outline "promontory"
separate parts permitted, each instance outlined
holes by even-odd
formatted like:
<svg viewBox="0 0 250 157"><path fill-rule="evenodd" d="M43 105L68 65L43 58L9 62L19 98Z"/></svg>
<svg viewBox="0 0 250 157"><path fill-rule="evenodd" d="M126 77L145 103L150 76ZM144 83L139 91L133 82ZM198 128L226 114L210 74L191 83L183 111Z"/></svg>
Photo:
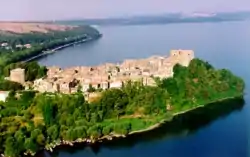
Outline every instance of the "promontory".
<svg viewBox="0 0 250 157"><path fill-rule="evenodd" d="M227 69L217 69L207 62L195 57L193 50L172 50L168 56L154 56L144 59L129 59L117 64L109 63L91 67L85 66L74 67L62 69L59 67L45 67L41 66L35 62L23 62L13 63L6 65L2 68L2 79L0 83L0 97L2 101L0 105L0 152L6 156L11 157L15 157L21 154L33 154L44 148L52 151L57 145L73 145L80 142L90 143L94 143L105 139L110 140L114 137L125 137L130 134L138 133L156 128L165 121L170 121L175 116L210 104L211 103L237 97L243 97L245 85L244 81Z"/></svg>

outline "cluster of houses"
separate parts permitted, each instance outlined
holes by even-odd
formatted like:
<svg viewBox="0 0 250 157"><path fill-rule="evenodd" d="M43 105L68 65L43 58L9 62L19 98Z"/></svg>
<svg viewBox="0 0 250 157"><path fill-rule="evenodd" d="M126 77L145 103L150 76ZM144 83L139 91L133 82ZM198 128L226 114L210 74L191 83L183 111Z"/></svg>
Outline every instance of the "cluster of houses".
<svg viewBox="0 0 250 157"><path fill-rule="evenodd" d="M48 67L47 77L39 79L34 82L33 88L41 92L58 92L68 94L76 92L81 89L84 92L88 92L92 89L99 89L104 90L110 88L121 88L123 84L130 80L131 81L141 81L145 85L154 86L155 84L154 77L165 78L173 76L173 69L174 65L178 63L184 66L188 66L189 62L194 58L194 52L191 50L172 50L169 57L165 56L153 56L149 58L143 59L134 59L126 60L120 64L116 64L108 63L96 66L84 66L74 67L63 69L56 67Z"/></svg>
<svg viewBox="0 0 250 157"><path fill-rule="evenodd" d="M23 44L19 44L14 47L19 48L24 48L28 49L32 48L32 45L31 44L27 44L21 45Z"/></svg>
<svg viewBox="0 0 250 157"><path fill-rule="evenodd" d="M27 44L21 45L23 44L17 44L16 46L15 44L15 49L21 49L25 48L28 49L32 48L32 45L31 44ZM5 49L8 50L13 49L13 47L8 44L10 43L4 42L2 43L0 43L0 47Z"/></svg>
<svg viewBox="0 0 250 157"><path fill-rule="evenodd" d="M68 94L74 93L80 90L89 97L89 95L96 94L98 90L105 90L111 88L120 88L128 81L141 81L145 85L152 86L156 85L154 78L156 77L163 78L173 77L173 68L177 63L184 66L188 66L190 62L194 57L194 52L191 50L171 50L169 56L153 56L148 58L142 59L129 59L119 64L107 63L101 65L95 66L83 66L73 67L62 69L59 67L48 67L47 77L42 78L38 79L33 82L32 88L40 92L57 92L61 93ZM18 82L25 85L24 79L25 75L24 73L24 69L15 69L11 71L9 79L12 81ZM6 93L0 93L0 101L6 98ZM1 94L4 95L1 98Z"/></svg>

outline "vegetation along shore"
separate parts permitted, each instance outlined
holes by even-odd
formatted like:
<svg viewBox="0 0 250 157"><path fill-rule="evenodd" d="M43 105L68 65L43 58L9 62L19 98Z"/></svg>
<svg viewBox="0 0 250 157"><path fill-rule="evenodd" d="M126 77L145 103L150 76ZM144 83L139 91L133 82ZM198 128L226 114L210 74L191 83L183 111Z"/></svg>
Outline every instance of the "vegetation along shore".
<svg viewBox="0 0 250 157"><path fill-rule="evenodd" d="M180 114L173 117L170 121L166 121L156 128L142 132L127 135L126 138L122 137L113 137L112 140L108 139L98 140L95 144L83 143L76 143L72 146L66 145L62 145L55 148L51 154L55 155L62 150L68 152L82 150L87 147L90 147L93 151L98 153L98 150L103 146L106 148L114 148L118 149L119 147L124 148L129 148L141 142L151 142L174 137L179 136L186 136L192 134L205 126L209 125L217 119L224 117L234 112L237 112L243 109L245 103L241 96L237 98L228 99L218 102L212 103L208 105L205 105L189 111L184 114ZM37 155L43 154L43 150Z"/></svg>
<svg viewBox="0 0 250 157"><path fill-rule="evenodd" d="M7 157L15 157L24 154L34 154L42 149L53 150L56 146L63 145L72 145L75 143L94 143L106 139L110 140L115 137L125 137L129 135L144 132L155 128L166 121L170 121L176 116L216 102L238 97L243 97L244 94L245 84L243 80L228 70L224 69L216 69L210 64L194 57L190 62L188 66L183 66L177 63L173 68L173 76L165 78L152 77L157 85L153 86L146 85L139 81L128 81L123 84L121 88L111 88L101 91L99 96L91 101L87 101L82 90L69 94L65 94L58 92L40 92L30 89L24 90L20 87L15 90L10 90L5 102L0 102L0 152ZM23 63L17 64L25 69L26 76L26 80L31 81L41 77L46 77L46 67L42 67L32 61L31 63ZM3 71L7 73L14 67L6 66ZM16 89L1 85L0 90Z"/></svg>
<svg viewBox="0 0 250 157"><path fill-rule="evenodd" d="M92 41L90 40L94 40L102 36L101 35L100 33L99 35L98 35L94 38L86 36L85 38L79 38L78 40L70 42L71 43L67 43L63 45L61 45L55 48L49 50L43 51L38 55L32 57L25 60L24 61L24 62L28 62L33 61L45 56L53 53L59 50L61 50L68 47L82 43Z"/></svg>

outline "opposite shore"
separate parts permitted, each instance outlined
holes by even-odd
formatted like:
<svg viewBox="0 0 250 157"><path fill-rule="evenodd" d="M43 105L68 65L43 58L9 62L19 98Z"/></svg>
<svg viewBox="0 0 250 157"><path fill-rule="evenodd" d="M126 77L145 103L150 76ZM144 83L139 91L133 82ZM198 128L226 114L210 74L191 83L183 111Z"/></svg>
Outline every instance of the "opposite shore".
<svg viewBox="0 0 250 157"><path fill-rule="evenodd" d="M92 41L93 40L100 39L98 38L102 37L102 34L99 34L99 36L95 38L91 37L87 37L86 39L82 39L78 41L76 41L66 44L59 46L50 50L44 51L42 51L42 53L38 55L32 57L25 60L24 61L24 62L28 62L36 60L47 55L54 53L59 50L61 50L65 48L73 46L79 44Z"/></svg>
<svg viewBox="0 0 250 157"><path fill-rule="evenodd" d="M163 119L159 122L147 128L131 132L126 135L122 134L115 134L111 133L110 135L106 135L96 139L86 138L81 139L81 138L74 141L69 141L63 140L57 141L46 146L44 149L48 151L53 152L53 150L61 146L73 146L76 144L90 144L88 145L94 144L100 142L113 140L115 138L126 138L127 136L144 133L151 131L160 127L163 125L164 125L164 123L172 121L174 117L187 113L214 103L221 102L227 100L238 98L242 97L244 95L236 95L238 96L224 98L217 100L212 101L206 104L196 106L186 110L177 112L172 114L172 116L167 119ZM31 155L33 156L37 153L31 152L27 152L23 154L26 155Z"/></svg>

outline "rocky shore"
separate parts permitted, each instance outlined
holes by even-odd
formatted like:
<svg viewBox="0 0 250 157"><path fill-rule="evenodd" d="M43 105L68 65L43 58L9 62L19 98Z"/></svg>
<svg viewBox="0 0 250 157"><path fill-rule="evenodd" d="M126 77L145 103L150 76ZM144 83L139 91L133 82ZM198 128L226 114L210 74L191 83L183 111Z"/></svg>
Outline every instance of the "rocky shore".
<svg viewBox="0 0 250 157"><path fill-rule="evenodd" d="M105 140L109 141L114 139L112 138L125 138L126 136L127 135L111 134L110 135L106 135L102 137L96 139L90 138L80 138L74 141L70 141L64 140L57 141L46 146L45 149L46 150L51 151L49 152L53 152L53 148L54 149L59 146L74 146L75 144L84 143L85 143L90 145L98 142L102 142Z"/></svg>

